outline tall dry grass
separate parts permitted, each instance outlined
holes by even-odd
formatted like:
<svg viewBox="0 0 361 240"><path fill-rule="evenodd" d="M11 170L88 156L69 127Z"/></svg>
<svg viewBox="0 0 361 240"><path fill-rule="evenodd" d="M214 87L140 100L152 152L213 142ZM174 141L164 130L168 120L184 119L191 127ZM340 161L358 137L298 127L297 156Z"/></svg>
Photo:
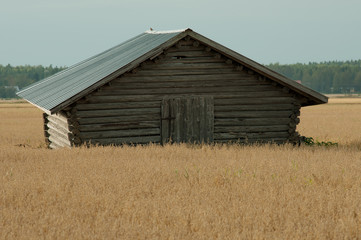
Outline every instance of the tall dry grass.
<svg viewBox="0 0 361 240"><path fill-rule="evenodd" d="M301 109L301 121L298 128L301 134L323 141L334 141L346 146L351 145L357 145L361 148L361 98L330 98L328 104L305 107Z"/></svg>
<svg viewBox="0 0 361 240"><path fill-rule="evenodd" d="M313 136L321 140L330 140L340 142L339 147L277 146L193 146L185 145L161 147L153 145L141 147L103 147L50 150L44 148L42 131L41 112L25 103L10 107L0 103L0 239L221 239L361 239L361 147L348 140L361 141L353 131L360 128L353 119L358 114L361 104L338 104L305 108L302 112L300 130L302 135ZM328 123L323 118L330 111L347 114L351 117L329 115L334 122ZM315 127L315 121L323 122L330 125ZM327 130L328 126L336 128ZM350 128L342 127L349 124Z"/></svg>

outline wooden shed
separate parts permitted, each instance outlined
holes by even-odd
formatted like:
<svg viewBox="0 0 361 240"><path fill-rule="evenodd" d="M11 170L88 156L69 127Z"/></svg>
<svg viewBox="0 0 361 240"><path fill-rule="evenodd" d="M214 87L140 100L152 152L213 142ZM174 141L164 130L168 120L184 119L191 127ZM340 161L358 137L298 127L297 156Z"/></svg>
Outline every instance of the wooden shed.
<svg viewBox="0 0 361 240"><path fill-rule="evenodd" d="M109 144L187 142L274 142L279 143L296 142L300 139L295 127L299 122L300 108L304 106L327 103L327 97L277 73L189 29L173 31L147 31L117 46L68 68L52 76L27 87L17 94L43 110L45 138L50 148L69 147L88 143L105 145Z"/></svg>

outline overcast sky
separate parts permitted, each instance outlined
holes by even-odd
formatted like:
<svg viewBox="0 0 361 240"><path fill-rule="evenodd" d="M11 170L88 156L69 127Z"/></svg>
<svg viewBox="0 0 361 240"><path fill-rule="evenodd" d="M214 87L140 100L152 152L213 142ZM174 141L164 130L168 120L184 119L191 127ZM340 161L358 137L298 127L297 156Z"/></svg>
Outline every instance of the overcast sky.
<svg viewBox="0 0 361 240"><path fill-rule="evenodd" d="M361 0L228 0L184 0L180 1L162 0L19 0L0 0L0 64L22 65L26 64L37 65L69 66L103 51L147 30L151 27L156 30L164 30L190 28L195 31L262 64L278 63L301 63L337 60L354 60L361 59Z"/></svg>

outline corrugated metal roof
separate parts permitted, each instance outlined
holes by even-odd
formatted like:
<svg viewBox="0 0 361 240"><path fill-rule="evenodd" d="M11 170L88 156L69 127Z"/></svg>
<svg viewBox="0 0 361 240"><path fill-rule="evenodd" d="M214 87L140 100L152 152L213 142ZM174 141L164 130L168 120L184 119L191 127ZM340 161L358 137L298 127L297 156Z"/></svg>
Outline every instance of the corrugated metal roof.
<svg viewBox="0 0 361 240"><path fill-rule="evenodd" d="M123 72L128 71L135 67L143 61L158 54L165 48L169 47L187 35L208 46L224 55L257 72L262 75L266 76L287 87L312 100L311 105L325 103L328 101L327 97L315 91L297 83L255 62L250 59L219 44L189 29L184 30L162 31L147 31L117 46L68 68L54 75L29 86L17 93L21 97L44 110L51 113L57 112L95 89Z"/></svg>
<svg viewBox="0 0 361 240"><path fill-rule="evenodd" d="M111 74L147 53L186 30L178 30L176 31L148 31L141 34L108 50L70 67L65 70L29 86L17 93L21 97L44 110L49 111L70 98L74 96Z"/></svg>

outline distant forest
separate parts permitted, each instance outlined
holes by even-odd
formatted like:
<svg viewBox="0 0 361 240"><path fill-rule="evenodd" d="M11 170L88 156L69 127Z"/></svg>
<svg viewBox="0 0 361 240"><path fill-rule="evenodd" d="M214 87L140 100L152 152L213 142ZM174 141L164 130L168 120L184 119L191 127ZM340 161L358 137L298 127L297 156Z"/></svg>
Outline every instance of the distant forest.
<svg viewBox="0 0 361 240"><path fill-rule="evenodd" d="M60 71L65 69L65 67L54 67L51 65L47 67L41 66L32 66L28 65L22 66L12 66L8 64L7 66L0 65L0 98L19 98L15 93L20 89L24 88L24 87L43 79L52 75Z"/></svg>
<svg viewBox="0 0 361 240"><path fill-rule="evenodd" d="M355 61L336 61L316 63L300 64L302 63L285 65L276 63L272 64L266 66L275 71L280 73L293 80L300 80L302 84L322 93L342 93L346 94L353 93L361 93L361 60ZM0 98L17 98L15 93L20 89L65 69L67 67L54 67L51 65L46 67L42 66L32 66L28 65L22 66L0 65Z"/></svg>
<svg viewBox="0 0 361 240"><path fill-rule="evenodd" d="M293 80L301 80L301 83L306 86L319 92L328 94L333 93L341 93L345 94L354 93L361 93L361 60L354 61L335 61L316 63L281 65L277 63L268 65L269 68L284 75Z"/></svg>

